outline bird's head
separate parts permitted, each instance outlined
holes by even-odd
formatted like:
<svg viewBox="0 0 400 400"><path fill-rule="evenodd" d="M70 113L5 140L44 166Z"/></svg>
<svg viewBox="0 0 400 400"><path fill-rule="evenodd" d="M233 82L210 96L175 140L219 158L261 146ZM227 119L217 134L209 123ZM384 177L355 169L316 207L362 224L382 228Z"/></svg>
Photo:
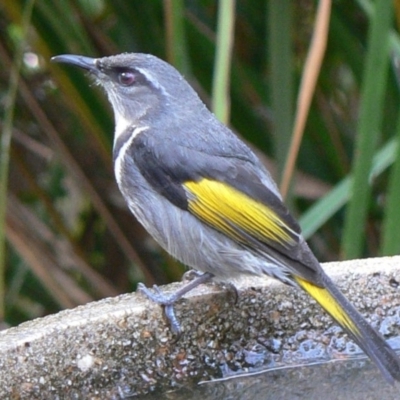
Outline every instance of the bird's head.
<svg viewBox="0 0 400 400"><path fill-rule="evenodd" d="M116 134L127 126L144 123L149 119L155 124L158 117L164 113L172 114L177 111L177 107L190 109L194 102L199 102L198 96L175 68L155 56L139 53L125 53L113 56L100 58L93 58L77 55L61 55L53 57L51 61L71 64L82 68L90 72L95 78L97 83L104 88L114 111L116 126Z"/></svg>

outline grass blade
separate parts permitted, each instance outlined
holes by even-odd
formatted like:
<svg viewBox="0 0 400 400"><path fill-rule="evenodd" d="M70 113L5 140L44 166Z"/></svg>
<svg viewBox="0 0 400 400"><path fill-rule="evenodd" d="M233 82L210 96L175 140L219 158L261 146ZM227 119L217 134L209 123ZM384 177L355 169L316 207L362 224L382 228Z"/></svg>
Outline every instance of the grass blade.
<svg viewBox="0 0 400 400"><path fill-rule="evenodd" d="M342 252L345 258L356 258L362 256L364 241L364 231L367 215L367 211L370 198L370 189L368 181L368 175L371 168L372 160L381 126L383 111L383 105L389 61L389 39L393 9L392 4L384 0L377 0L375 4L375 11L370 21L369 44L366 60L365 72L361 92L360 116L358 124L355 151L355 160L353 166L353 180L351 186L351 197L345 220L342 244Z"/></svg>
<svg viewBox="0 0 400 400"><path fill-rule="evenodd" d="M224 123L229 123L230 106L229 91L229 85L231 58L234 34L235 6L235 0L220 0L219 2L216 52L214 68L212 95L212 109L216 116Z"/></svg>

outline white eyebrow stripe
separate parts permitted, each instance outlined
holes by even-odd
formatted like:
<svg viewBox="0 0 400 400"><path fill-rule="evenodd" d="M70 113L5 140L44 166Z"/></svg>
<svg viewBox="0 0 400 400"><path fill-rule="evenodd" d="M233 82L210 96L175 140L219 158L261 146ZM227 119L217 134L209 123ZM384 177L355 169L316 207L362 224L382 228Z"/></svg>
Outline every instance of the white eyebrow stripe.
<svg viewBox="0 0 400 400"><path fill-rule="evenodd" d="M157 89L161 91L165 96L170 96L169 94L162 85L160 85L159 81L153 77L153 76L148 70L140 68L141 67L135 67L136 70L140 72L143 76L145 76L148 81Z"/></svg>

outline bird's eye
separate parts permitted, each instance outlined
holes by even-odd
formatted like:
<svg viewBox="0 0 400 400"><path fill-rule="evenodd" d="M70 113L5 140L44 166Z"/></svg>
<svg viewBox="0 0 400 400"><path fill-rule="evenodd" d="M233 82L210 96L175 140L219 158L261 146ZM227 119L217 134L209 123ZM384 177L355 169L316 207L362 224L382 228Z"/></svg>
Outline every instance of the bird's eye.
<svg viewBox="0 0 400 400"><path fill-rule="evenodd" d="M130 86L136 82L136 76L133 72L127 71L123 72L120 72L118 75L118 80L121 85L126 86Z"/></svg>

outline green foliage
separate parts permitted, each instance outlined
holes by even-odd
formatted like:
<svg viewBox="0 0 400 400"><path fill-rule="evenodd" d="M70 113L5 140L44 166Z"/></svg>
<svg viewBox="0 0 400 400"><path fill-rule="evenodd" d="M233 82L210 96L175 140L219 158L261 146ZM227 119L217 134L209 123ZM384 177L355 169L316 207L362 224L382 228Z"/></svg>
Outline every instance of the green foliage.
<svg viewBox="0 0 400 400"><path fill-rule="evenodd" d="M134 290L138 281L160 284L179 279L185 268L162 252L128 211L115 184L112 168L113 116L104 95L81 71L48 62L51 56L65 53L102 56L128 51L151 53L174 64L193 85L207 105L214 108L221 118L230 118L231 127L255 149L279 182L283 173L298 105L297 99L312 35L315 29L316 3L311 1L294 2L285 0L251 1L117 0L35 1L25 36L22 16L29 2L1 0L0 64L0 99L5 104L11 100L13 113L11 149L1 161L7 165L0 195L8 200L5 218L0 218L0 230L6 239L0 296L5 306L5 320L11 324L103 297ZM394 11L385 0L349 2L333 1L329 22L329 34L322 67L315 70L318 80L313 98L300 148L288 203L293 213L298 216L306 236L321 261L350 257L361 257L400 253L400 189L400 152L398 144L400 132L398 66L400 43L394 24ZM11 74L19 75L16 100L9 96ZM1 115L2 144L6 133L6 115ZM18 48L22 44L22 65L18 67Z"/></svg>

